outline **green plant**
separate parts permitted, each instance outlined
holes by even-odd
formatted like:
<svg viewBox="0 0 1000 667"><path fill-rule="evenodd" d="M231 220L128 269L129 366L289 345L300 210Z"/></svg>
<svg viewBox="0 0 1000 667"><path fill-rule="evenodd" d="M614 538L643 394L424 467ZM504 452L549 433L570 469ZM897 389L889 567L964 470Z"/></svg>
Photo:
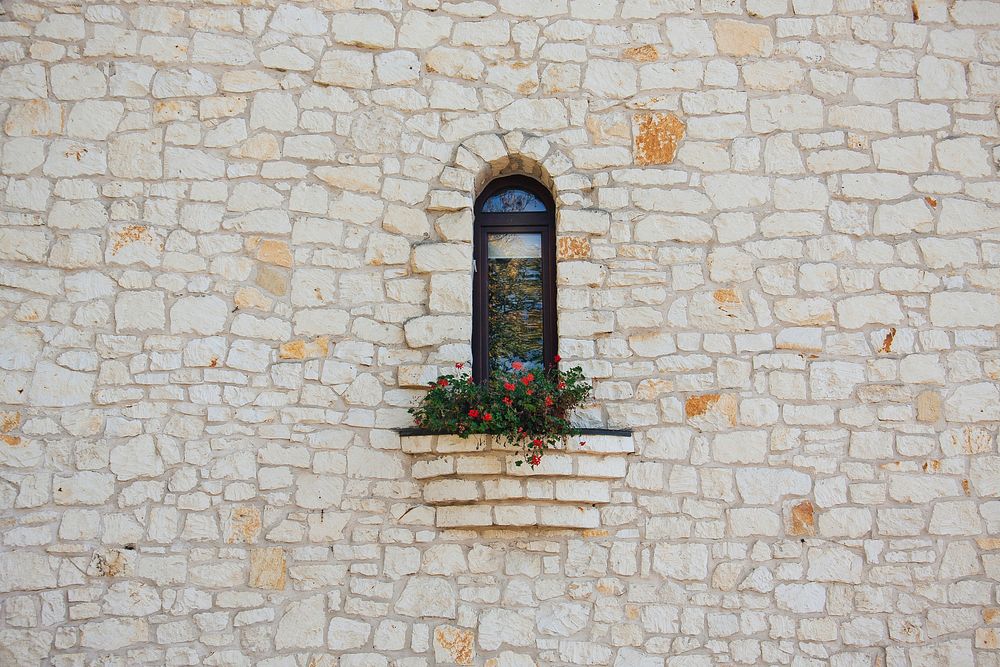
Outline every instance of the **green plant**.
<svg viewBox="0 0 1000 667"><path fill-rule="evenodd" d="M456 364L456 374L440 375L418 405L410 410L418 427L437 433L453 433L463 437L480 434L492 435L502 443L516 447L520 457L515 463L537 466L546 450L559 444L566 436L579 434L579 430L572 426L569 419L572 410L582 404L592 390L579 366L564 371L555 367L536 373L515 362L510 373L495 372L487 383L476 383L471 374L463 371L464 364Z"/></svg>

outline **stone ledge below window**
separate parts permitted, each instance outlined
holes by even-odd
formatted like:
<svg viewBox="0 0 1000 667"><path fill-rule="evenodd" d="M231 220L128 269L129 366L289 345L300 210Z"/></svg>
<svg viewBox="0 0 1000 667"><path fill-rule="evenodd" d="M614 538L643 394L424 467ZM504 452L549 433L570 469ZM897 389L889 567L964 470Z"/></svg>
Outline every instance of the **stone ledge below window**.
<svg viewBox="0 0 1000 667"><path fill-rule="evenodd" d="M567 438L564 446L547 451L539 467L516 466L517 450L497 444L490 436L461 437L448 434L432 434L416 429L402 429L400 433L402 450L416 457L412 469L413 478L421 481L423 501L436 509L436 525L440 528L530 527L591 529L600 527L600 513L596 506L610 502L612 483L626 476L626 457L635 450L631 431L603 429L583 429L581 435Z"/></svg>

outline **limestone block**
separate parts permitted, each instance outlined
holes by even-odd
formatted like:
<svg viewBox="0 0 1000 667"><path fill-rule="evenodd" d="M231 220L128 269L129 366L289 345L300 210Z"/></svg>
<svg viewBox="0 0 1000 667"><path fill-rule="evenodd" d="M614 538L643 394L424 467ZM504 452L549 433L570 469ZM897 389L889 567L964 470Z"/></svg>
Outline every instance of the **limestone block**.
<svg viewBox="0 0 1000 667"><path fill-rule="evenodd" d="M948 198L941 201L941 211L938 226L938 232L942 234L964 234L971 232L1000 228L1000 209L979 202L963 199Z"/></svg>
<svg viewBox="0 0 1000 667"><path fill-rule="evenodd" d="M765 461L768 450L768 442L767 433L763 431L744 431L738 432L717 433L713 439L712 444L713 458L723 463L759 463Z"/></svg>
<svg viewBox="0 0 1000 667"><path fill-rule="evenodd" d="M406 322L404 329L407 345L416 348L434 345L438 345L447 341L467 341L471 333L471 317L444 315L436 316L423 316L415 318Z"/></svg>
<svg viewBox="0 0 1000 667"><path fill-rule="evenodd" d="M471 665L475 664L475 634L470 630L450 625L439 625L434 629L433 642L435 661L442 664Z"/></svg>
<svg viewBox="0 0 1000 667"><path fill-rule="evenodd" d="M480 526L489 526L493 524L492 513L492 507L484 505L474 505L472 506L444 506L436 508L436 525L441 528Z"/></svg>
<svg viewBox="0 0 1000 667"><path fill-rule="evenodd" d="M629 63L595 59L589 61L587 66L583 84L583 88L603 98L626 98L635 94L637 90L636 83L636 69Z"/></svg>
<svg viewBox="0 0 1000 667"><path fill-rule="evenodd" d="M861 556L844 547L836 546L830 547L812 547L808 549L807 554L808 567L807 574L808 579L812 581L827 582L861 583L863 560Z"/></svg>
<svg viewBox="0 0 1000 667"><path fill-rule="evenodd" d="M165 329L165 313L164 296L162 292L145 290L144 291L124 292L119 295L115 303L115 311L116 331L156 331Z"/></svg>
<svg viewBox="0 0 1000 667"><path fill-rule="evenodd" d="M718 50L723 54L733 56L770 56L774 48L774 43L770 28L766 25L729 20L713 22L713 30Z"/></svg>
<svg viewBox="0 0 1000 667"><path fill-rule="evenodd" d="M44 136L62 133L64 117L64 109L59 103L44 100L31 100L14 104L8 113L4 125L4 131L8 136L17 137Z"/></svg>
<svg viewBox="0 0 1000 667"><path fill-rule="evenodd" d="M749 331L756 327L752 312L739 293L731 289L720 289L713 292L701 292L691 297L688 307L688 319L690 324L697 328L708 331Z"/></svg>
<svg viewBox="0 0 1000 667"><path fill-rule="evenodd" d="M177 97L196 97L212 95L217 92L217 84L210 74L194 68L190 68L186 70L176 69L158 70L152 80L152 95L156 98L163 99Z"/></svg>
<svg viewBox="0 0 1000 667"><path fill-rule="evenodd" d="M56 475L53 481L53 499L57 505L102 505L114 492L115 484L113 475L88 471L82 471L66 476Z"/></svg>
<svg viewBox="0 0 1000 667"><path fill-rule="evenodd" d="M507 106L498 113L497 120L500 126L506 130L539 131L550 131L566 127L568 123L565 106L557 99L519 99Z"/></svg>
<svg viewBox="0 0 1000 667"><path fill-rule="evenodd" d="M0 96L6 98L31 100L36 99L43 100L47 97L48 89L46 81L46 72L44 66L39 63L31 63L27 64L6 66L0 73Z"/></svg>
<svg viewBox="0 0 1000 667"><path fill-rule="evenodd" d="M930 317L933 324L940 327L991 327L1000 324L1000 299L997 295L973 292L940 292L931 295L930 306Z"/></svg>
<svg viewBox="0 0 1000 667"><path fill-rule="evenodd" d="M114 651L135 644L149 641L149 625L144 619L130 618L115 618L101 621L94 621L83 624L80 629L80 642L83 647L103 651Z"/></svg>
<svg viewBox="0 0 1000 667"><path fill-rule="evenodd" d="M156 477L162 474L164 469L163 463L156 448L153 436L149 435L141 435L111 449L110 456L110 468L119 480L125 481L141 477Z"/></svg>
<svg viewBox="0 0 1000 667"><path fill-rule="evenodd" d="M191 43L191 62L235 66L247 65L256 59L252 45L248 40L211 33L198 32L193 35Z"/></svg>
<svg viewBox="0 0 1000 667"><path fill-rule="evenodd" d="M786 495L792 495L803 496L808 494L812 486L810 478L806 474L790 470L779 470L767 468L741 468L736 471L736 482L740 495L747 504L773 505Z"/></svg>
<svg viewBox="0 0 1000 667"><path fill-rule="evenodd" d="M43 173L48 176L57 177L66 177L104 174L108 168L107 154L97 145L60 139L53 141L49 149L48 156L43 166Z"/></svg>
<svg viewBox="0 0 1000 667"><path fill-rule="evenodd" d="M705 544L657 544L654 550L653 561L653 570L663 576L681 580L701 580L707 576L708 556L708 550Z"/></svg>
<svg viewBox="0 0 1000 667"><path fill-rule="evenodd" d="M190 296L179 299L171 306L170 311L171 333L197 333L203 335L210 335L223 331L229 312L229 308L223 300L215 296Z"/></svg>
<svg viewBox="0 0 1000 667"><path fill-rule="evenodd" d="M995 383L986 382L958 387L945 402L945 417L947 421L962 422L970 422L993 421L1000 419L1000 390Z"/></svg>
<svg viewBox="0 0 1000 667"><path fill-rule="evenodd" d="M847 328L861 328L868 324L898 324L902 322L903 316L897 297L883 294L852 297L840 300L836 304L837 317L840 324Z"/></svg>
<svg viewBox="0 0 1000 667"><path fill-rule="evenodd" d="M295 487L295 501L297 505L309 509L326 509L340 505L344 487L344 480L340 478L326 475L302 474L297 477Z"/></svg>
<svg viewBox="0 0 1000 667"><path fill-rule="evenodd" d="M413 251L412 264L414 271L421 273L432 273L442 271L459 271L468 272L472 264L472 248L470 244L443 243L429 243L416 246Z"/></svg>
<svg viewBox="0 0 1000 667"><path fill-rule="evenodd" d="M96 380L96 375L89 373L69 370L48 361L42 361L36 366L32 383L28 393L28 399L31 404L41 407L63 407L90 403Z"/></svg>
<svg viewBox="0 0 1000 667"><path fill-rule="evenodd" d="M0 554L0 592L8 593L12 591L35 591L50 588L55 588L57 584L55 570L50 563L49 557L44 554L20 550L15 550Z"/></svg>
<svg viewBox="0 0 1000 667"><path fill-rule="evenodd" d="M430 617L454 619L456 615L456 596L453 584L445 578L424 576L415 576L409 578L405 587L394 605L394 611L399 615L414 617Z"/></svg>
<svg viewBox="0 0 1000 667"><path fill-rule="evenodd" d="M968 91L964 67L959 62L926 55L920 59L917 65L917 83L920 99L958 99L965 98Z"/></svg>
<svg viewBox="0 0 1000 667"><path fill-rule="evenodd" d="M425 67L429 73L440 73L445 76L460 78L468 80L478 80L485 69L485 65L476 53L471 53L465 50L438 46L429 51L425 60Z"/></svg>
<svg viewBox="0 0 1000 667"><path fill-rule="evenodd" d="M152 130L144 132L115 134L108 142L108 166L111 173L116 176L126 178L145 178L152 179L161 177L163 172L162 149L162 130Z"/></svg>
<svg viewBox="0 0 1000 667"><path fill-rule="evenodd" d="M107 92L107 78L102 70L96 66L71 63L61 63L52 66L50 70L50 79L52 87L52 92L55 97L62 100L77 100L103 97Z"/></svg>
<svg viewBox="0 0 1000 667"><path fill-rule="evenodd" d="M813 129L821 127L823 123L823 103L819 98L800 94L793 94L773 98L755 99L750 101L750 125L754 132L766 133L778 130L790 130Z"/></svg>
<svg viewBox="0 0 1000 667"><path fill-rule="evenodd" d="M346 618L334 618L329 622L327 646L331 649L340 651L359 648L367 644L372 630L371 624L364 622Z"/></svg>
<svg viewBox="0 0 1000 667"><path fill-rule="evenodd" d="M683 18L674 18L666 22L665 30L672 54L677 57L691 57L712 56L716 54L715 39L706 21Z"/></svg>
<svg viewBox="0 0 1000 667"><path fill-rule="evenodd" d="M277 650L311 648L319 648L323 646L324 632L326 621L324 595L320 594L288 603L278 624L274 639Z"/></svg>
<svg viewBox="0 0 1000 667"><path fill-rule="evenodd" d="M372 85L374 74L374 57L368 53L344 50L331 50L324 52L314 81L321 84L340 86L351 88L367 88Z"/></svg>
<svg viewBox="0 0 1000 667"><path fill-rule="evenodd" d="M327 17L318 9L307 6L300 6L289 4L284 4L278 6L271 18L270 25L271 29L293 35L321 35L326 34L329 24Z"/></svg>
<svg viewBox="0 0 1000 667"><path fill-rule="evenodd" d="M420 11L409 11L403 17L399 30L398 45L402 48L425 49L432 47L450 35L454 22L449 16L433 16Z"/></svg>

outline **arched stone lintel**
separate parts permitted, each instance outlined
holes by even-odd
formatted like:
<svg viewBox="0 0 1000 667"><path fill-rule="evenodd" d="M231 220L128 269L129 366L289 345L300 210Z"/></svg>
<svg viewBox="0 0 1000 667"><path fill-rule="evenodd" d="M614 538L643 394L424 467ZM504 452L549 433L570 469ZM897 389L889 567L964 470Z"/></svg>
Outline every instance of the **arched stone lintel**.
<svg viewBox="0 0 1000 667"><path fill-rule="evenodd" d="M467 138L456 149L454 163L455 167L466 170L471 176L468 193L470 205L489 182L499 177L511 175L526 175L538 180L550 191L555 201L559 201L559 177L571 169L572 161L561 149L546 138L517 131L503 133L483 133Z"/></svg>

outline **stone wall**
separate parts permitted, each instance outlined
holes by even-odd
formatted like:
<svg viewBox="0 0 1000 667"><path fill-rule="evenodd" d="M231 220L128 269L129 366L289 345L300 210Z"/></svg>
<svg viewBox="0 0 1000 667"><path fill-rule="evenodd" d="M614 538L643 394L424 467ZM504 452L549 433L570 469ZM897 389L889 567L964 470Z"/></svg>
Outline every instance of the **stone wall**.
<svg viewBox="0 0 1000 667"><path fill-rule="evenodd" d="M722 664L871 667L1000 666L1000 388L1000 183L996 180L1000 62L1000 3L989 0L221 0L154 1L8 0L0 25L0 665L262 665L266 667L422 667L435 664L702 667ZM452 529L434 508L479 500L497 480L482 467L475 498L448 496L469 485L438 484L427 503L427 473L458 463L404 446L397 432L428 379L470 357L471 203L490 177L531 173L552 190L558 202L560 355L595 380L594 401L578 417L584 426L634 429L634 453L620 452L621 474L589 488L571 467L562 486L524 485L541 518L562 500L578 503L589 527Z"/></svg>

